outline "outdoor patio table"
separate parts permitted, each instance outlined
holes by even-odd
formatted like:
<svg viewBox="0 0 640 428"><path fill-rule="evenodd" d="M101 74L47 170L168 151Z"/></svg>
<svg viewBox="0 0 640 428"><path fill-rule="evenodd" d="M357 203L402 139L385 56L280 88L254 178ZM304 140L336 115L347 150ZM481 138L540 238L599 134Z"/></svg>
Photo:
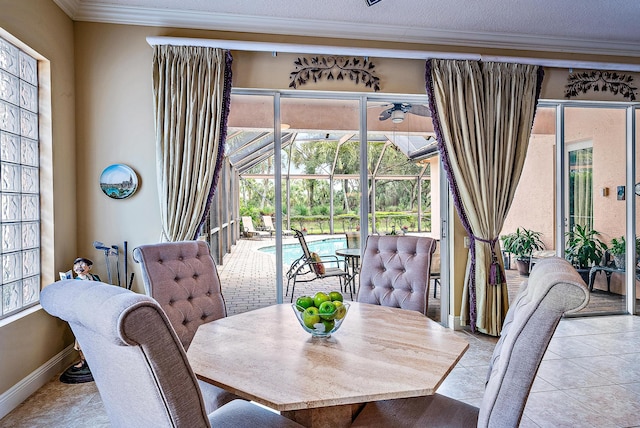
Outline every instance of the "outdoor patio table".
<svg viewBox="0 0 640 428"><path fill-rule="evenodd" d="M200 326L187 352L190 364L198 378L278 411L285 416L309 427L348 427L353 417L366 402L433 394L469 346L466 340L418 312L362 303L350 302L351 306L341 328L328 339L315 338L301 328L290 304L275 305L217 320Z"/></svg>
<svg viewBox="0 0 640 428"><path fill-rule="evenodd" d="M606 277L607 283L607 292L611 293L611 277L613 273L625 273L626 270L623 268L618 268L614 266L602 266L596 265L591 268L589 272L589 278L588 287L590 292L592 292L596 273L600 272L604 272ZM640 281L640 269L636 268L636 279Z"/></svg>
<svg viewBox="0 0 640 428"><path fill-rule="evenodd" d="M350 289L353 296L353 292L357 293L356 284L356 276L359 271L359 263L361 255L361 248L343 248L335 251L336 256L344 257L350 274L345 284L345 291L347 286L351 287Z"/></svg>

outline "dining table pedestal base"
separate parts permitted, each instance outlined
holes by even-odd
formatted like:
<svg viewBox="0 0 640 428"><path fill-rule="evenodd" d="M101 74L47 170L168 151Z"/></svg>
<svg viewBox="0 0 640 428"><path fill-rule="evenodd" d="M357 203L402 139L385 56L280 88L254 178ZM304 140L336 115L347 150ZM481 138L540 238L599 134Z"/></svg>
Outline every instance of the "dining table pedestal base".
<svg viewBox="0 0 640 428"><path fill-rule="evenodd" d="M348 428L352 424L354 419L364 406L365 402L360 404L341 405L318 408L303 409L288 411L281 411L281 415L298 423L308 428Z"/></svg>

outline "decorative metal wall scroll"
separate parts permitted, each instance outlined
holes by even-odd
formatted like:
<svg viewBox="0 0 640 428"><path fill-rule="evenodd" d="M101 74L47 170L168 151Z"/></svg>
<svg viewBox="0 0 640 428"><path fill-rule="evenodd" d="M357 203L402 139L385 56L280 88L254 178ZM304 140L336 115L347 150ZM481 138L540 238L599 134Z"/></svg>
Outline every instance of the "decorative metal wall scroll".
<svg viewBox="0 0 640 428"><path fill-rule="evenodd" d="M363 83L366 87L370 87L376 92L380 90L380 79L375 74L375 65L366 58L358 57L339 57L335 56L319 57L310 57L312 58L302 57L297 59L294 63L296 67L294 71L290 73L291 82L289 87L296 88L302 85L307 84L309 80L317 82L323 79L330 80L343 80L347 78L356 84Z"/></svg>
<svg viewBox="0 0 640 428"><path fill-rule="evenodd" d="M596 70L592 71L579 73L570 73L568 79L568 83L565 87L565 97L569 98L586 93L590 90L596 92L600 91L605 92L609 91L614 95L621 95L631 101L635 101L637 88L632 85L633 79L632 75L620 74L614 71L602 71Z"/></svg>

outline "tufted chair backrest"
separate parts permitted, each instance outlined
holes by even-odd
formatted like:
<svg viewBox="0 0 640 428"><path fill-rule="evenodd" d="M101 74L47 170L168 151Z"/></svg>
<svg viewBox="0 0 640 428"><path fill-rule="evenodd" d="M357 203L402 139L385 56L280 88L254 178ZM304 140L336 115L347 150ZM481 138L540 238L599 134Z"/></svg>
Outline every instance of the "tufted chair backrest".
<svg viewBox="0 0 640 428"><path fill-rule="evenodd" d="M540 260L535 266L528 279L522 285L504 320L500 339L496 345L490 364L485 391L479 413L478 427L514 427L519 425L530 390L543 356L558 324L564 314L575 312L586 306L589 300L589 294L584 282L574 268L565 259L554 257Z"/></svg>
<svg viewBox="0 0 640 428"><path fill-rule="evenodd" d="M207 243L203 241L182 241L138 246L133 252L134 260L140 263L146 293L157 301L166 313L186 351L189 346L198 327L203 324L226 316L226 307L222 293L218 273Z"/></svg>
<svg viewBox="0 0 640 428"><path fill-rule="evenodd" d="M357 298L357 302L376 304L418 311L426 315L428 304L431 259L436 247L436 242L433 238L410 236L383 236L371 235L367 240L361 265L360 276L360 285Z"/></svg>

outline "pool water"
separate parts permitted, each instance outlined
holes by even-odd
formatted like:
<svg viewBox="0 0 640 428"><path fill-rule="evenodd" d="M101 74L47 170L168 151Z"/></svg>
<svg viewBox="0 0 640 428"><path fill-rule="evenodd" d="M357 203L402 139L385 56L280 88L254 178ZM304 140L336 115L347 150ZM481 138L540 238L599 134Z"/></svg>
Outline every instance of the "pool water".
<svg viewBox="0 0 640 428"><path fill-rule="evenodd" d="M346 248L346 238L331 238L315 241L307 241L310 252L315 252L322 256L335 256L335 251L339 249ZM283 263L290 266L294 261L302 256L303 252L299 243L287 244L283 245ZM259 251L275 255L276 246L267 246L259 249Z"/></svg>

